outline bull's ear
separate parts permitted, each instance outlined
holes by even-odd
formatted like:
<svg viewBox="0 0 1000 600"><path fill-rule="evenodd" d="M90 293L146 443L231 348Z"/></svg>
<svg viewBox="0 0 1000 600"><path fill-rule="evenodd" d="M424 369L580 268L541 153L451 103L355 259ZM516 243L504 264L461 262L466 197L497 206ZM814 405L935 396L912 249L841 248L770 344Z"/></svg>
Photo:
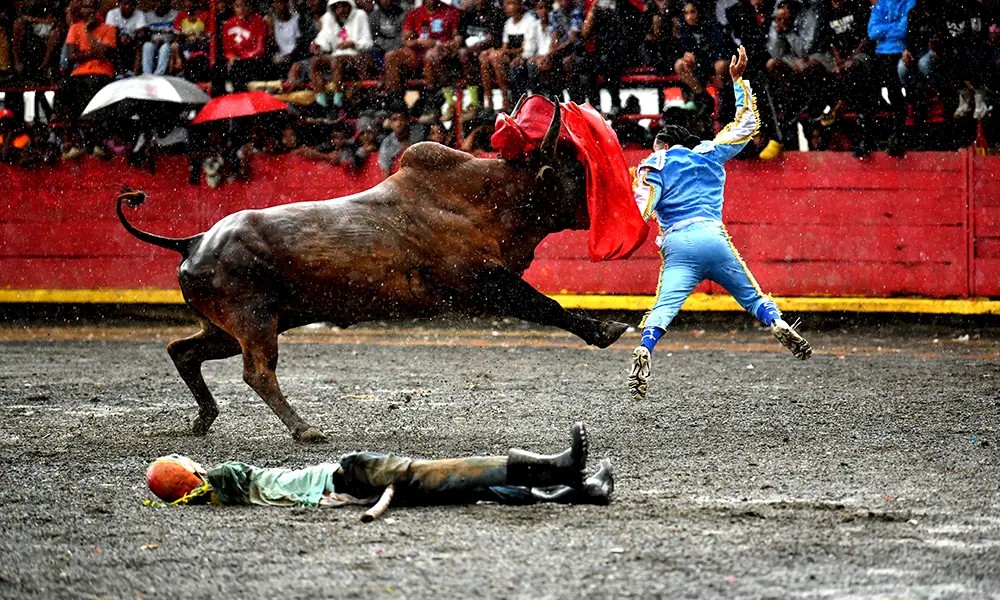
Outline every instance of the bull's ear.
<svg viewBox="0 0 1000 600"><path fill-rule="evenodd" d="M546 185L553 181L555 176L555 171L553 167L548 165L543 165L536 174L536 182L541 185Z"/></svg>
<svg viewBox="0 0 1000 600"><path fill-rule="evenodd" d="M553 117L548 129L540 145L539 150L543 160L555 161L558 142L558 137L561 126L561 106L558 101L554 101L554 108Z"/></svg>
<svg viewBox="0 0 1000 600"><path fill-rule="evenodd" d="M524 92L515 105L510 115L512 118L515 117L524 102L528 96L528 94Z"/></svg>

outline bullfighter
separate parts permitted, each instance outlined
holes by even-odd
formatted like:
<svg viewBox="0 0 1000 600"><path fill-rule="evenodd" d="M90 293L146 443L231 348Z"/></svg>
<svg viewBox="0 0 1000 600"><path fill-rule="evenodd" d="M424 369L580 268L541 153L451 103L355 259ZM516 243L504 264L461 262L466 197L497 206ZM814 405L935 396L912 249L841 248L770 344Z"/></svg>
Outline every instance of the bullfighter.
<svg viewBox="0 0 1000 600"><path fill-rule="evenodd" d="M732 294L739 304L771 330L773 335L797 358L804 360L812 355L811 345L784 320L774 300L764 294L733 244L722 222L723 193L725 181L724 163L737 154L757 132L758 122L756 102L748 81L741 79L748 60L742 45L730 62L730 74L734 83L737 107L736 118L711 141L701 141L682 126L666 125L655 137L652 154L638 165L632 182L635 198L644 220L655 214L662 234L656 239L663 261L655 304L643 319L641 344L634 349L627 385L630 395L638 401L646 398L652 350L695 287L706 279L716 282Z"/></svg>

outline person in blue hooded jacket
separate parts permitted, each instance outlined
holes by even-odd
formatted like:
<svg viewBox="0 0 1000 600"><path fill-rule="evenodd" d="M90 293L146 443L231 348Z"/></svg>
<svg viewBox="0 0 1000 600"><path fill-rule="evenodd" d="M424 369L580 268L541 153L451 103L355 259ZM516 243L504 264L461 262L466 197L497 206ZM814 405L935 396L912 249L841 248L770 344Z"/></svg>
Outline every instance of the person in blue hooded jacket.
<svg viewBox="0 0 1000 600"><path fill-rule="evenodd" d="M662 233L657 239L663 260L655 304L643 320L641 344L634 349L627 389L635 400L644 400L647 393L652 350L695 287L706 279L722 285L742 307L771 329L773 335L800 360L808 359L812 352L810 344L785 321L773 299L763 293L734 246L722 223L722 211L725 176L724 163L739 153L757 132L759 123L755 98L748 82L741 78L747 64L746 50L741 46L729 65L736 95L736 117L711 141L701 141L681 126L667 125L655 138L652 154L637 166L632 187L637 204L645 219L655 215Z"/></svg>
<svg viewBox="0 0 1000 600"><path fill-rule="evenodd" d="M854 150L855 157L863 158L872 151L871 136L872 114L881 103L883 86L887 89L892 117L892 129L886 150L890 156L901 157L905 155L906 149L905 132L906 110L903 94L903 88L898 72L899 61L906 48L909 14L916 4L916 0L878 0L872 7L868 25L868 36L876 45L872 71L872 89L869 94L870 104L859 111L858 120L860 139Z"/></svg>

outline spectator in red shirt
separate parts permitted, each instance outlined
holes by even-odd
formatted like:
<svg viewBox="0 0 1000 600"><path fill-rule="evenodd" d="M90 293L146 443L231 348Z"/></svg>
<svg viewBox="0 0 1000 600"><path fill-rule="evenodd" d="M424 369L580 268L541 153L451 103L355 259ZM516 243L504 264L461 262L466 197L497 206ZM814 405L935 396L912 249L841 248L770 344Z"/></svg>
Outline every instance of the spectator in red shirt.
<svg viewBox="0 0 1000 600"><path fill-rule="evenodd" d="M262 78L268 66L265 52L268 30L266 20L252 8L247 0L235 0L233 7L235 15L223 23L222 33L223 37L223 54L226 62L222 66L234 92L245 91L248 82Z"/></svg>
<svg viewBox="0 0 1000 600"><path fill-rule="evenodd" d="M450 107L454 104L453 85L458 69L458 51L462 43L459 27L461 16L461 11L438 0L425 0L424 4L409 11L404 19L402 30L402 46L386 54L384 82L390 105L402 102L404 72L422 68L426 88L425 111L438 113L439 105L435 105L443 94Z"/></svg>

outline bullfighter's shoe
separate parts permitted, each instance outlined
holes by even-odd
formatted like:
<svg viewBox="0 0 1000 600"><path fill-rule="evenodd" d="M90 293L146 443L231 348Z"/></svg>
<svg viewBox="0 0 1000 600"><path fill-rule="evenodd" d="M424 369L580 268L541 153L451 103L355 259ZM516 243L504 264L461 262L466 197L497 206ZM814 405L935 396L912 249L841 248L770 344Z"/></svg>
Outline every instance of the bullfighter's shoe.
<svg viewBox="0 0 1000 600"><path fill-rule="evenodd" d="M630 372L628 378L628 390L633 399L640 401L645 400L648 387L647 383L650 373L650 351L645 347L640 345L635 348L632 355L632 363Z"/></svg>
<svg viewBox="0 0 1000 600"><path fill-rule="evenodd" d="M558 454L550 455L541 455L519 449L511 449L508 454L507 471L507 483L511 485L521 485L529 487L542 487L560 485L579 487L583 485L589 448L589 443L585 426L581 421L572 425L572 440L571 447Z"/></svg>
<svg viewBox="0 0 1000 600"><path fill-rule="evenodd" d="M810 358L812 354L810 343L794 330L799 324L798 320L793 326L779 318L772 323L771 328L773 336L797 358L801 360L806 360Z"/></svg>

